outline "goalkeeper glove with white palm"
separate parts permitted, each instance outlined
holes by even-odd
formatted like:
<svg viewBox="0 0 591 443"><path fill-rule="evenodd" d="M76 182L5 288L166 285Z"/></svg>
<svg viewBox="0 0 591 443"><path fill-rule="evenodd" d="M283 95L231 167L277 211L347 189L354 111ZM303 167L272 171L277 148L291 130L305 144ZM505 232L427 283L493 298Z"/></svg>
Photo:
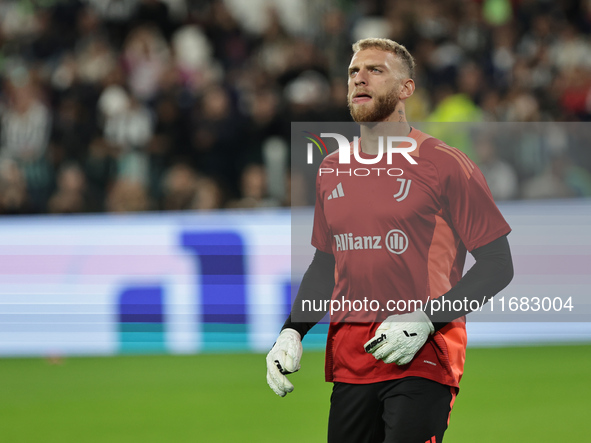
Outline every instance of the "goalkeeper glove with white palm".
<svg viewBox="0 0 591 443"><path fill-rule="evenodd" d="M284 375L295 372L300 369L300 360L303 352L300 334L293 329L287 328L282 330L276 342L266 357L267 369L267 382L271 389L278 395L283 397L288 393L292 392L294 388L293 384Z"/></svg>
<svg viewBox="0 0 591 443"><path fill-rule="evenodd" d="M425 343L430 335L434 333L434 327L428 316L421 309L408 314L396 315L389 316L376 330L376 335L364 345L366 352L370 353L378 360L382 360L386 363L395 363L400 366L408 364Z"/></svg>

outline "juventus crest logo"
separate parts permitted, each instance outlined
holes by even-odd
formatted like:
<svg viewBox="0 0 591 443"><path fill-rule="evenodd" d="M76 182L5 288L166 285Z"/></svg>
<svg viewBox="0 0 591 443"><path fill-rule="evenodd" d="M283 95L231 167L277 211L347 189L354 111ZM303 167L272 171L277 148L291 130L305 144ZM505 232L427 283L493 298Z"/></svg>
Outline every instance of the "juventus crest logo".
<svg viewBox="0 0 591 443"><path fill-rule="evenodd" d="M402 179L404 178L398 178L397 181L401 183L401 185L399 191L395 194L392 196L399 202L405 199L408 195L412 180Z"/></svg>

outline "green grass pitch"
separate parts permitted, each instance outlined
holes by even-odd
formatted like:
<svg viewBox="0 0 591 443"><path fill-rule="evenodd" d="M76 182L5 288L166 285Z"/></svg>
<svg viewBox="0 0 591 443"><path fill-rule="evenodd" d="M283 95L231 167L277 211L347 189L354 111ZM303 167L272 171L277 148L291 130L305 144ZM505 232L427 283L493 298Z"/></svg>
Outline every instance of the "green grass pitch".
<svg viewBox="0 0 591 443"><path fill-rule="evenodd" d="M305 351L301 371L291 376L296 390L285 398L276 397L266 385L264 356L255 354L172 356L144 356L85 358L69 358L56 364L43 359L1 359L0 367L0 441L8 443L93 443L97 442L122 443L148 442L267 443L324 442L331 385L323 382L323 354ZM591 345L486 349L468 349L466 369L445 441L449 443L547 442L588 441L591 429L588 416L591 393Z"/></svg>

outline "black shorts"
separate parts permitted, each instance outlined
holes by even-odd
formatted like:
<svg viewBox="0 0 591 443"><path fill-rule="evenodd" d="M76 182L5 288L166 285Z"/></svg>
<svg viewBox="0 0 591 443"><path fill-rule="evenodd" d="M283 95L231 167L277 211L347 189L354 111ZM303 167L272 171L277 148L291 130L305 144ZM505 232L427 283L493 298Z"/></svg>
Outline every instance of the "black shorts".
<svg viewBox="0 0 591 443"><path fill-rule="evenodd" d="M407 377L402 379L369 384L334 383L331 401L328 430L328 443L440 443L447 428L451 410L455 397L456 389L430 380L418 377Z"/></svg>

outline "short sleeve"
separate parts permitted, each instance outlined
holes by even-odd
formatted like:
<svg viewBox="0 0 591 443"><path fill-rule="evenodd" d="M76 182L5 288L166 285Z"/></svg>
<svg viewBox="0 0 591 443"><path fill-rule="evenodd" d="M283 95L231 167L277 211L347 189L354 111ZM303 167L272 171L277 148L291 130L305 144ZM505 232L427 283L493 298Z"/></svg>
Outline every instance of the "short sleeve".
<svg viewBox="0 0 591 443"><path fill-rule="evenodd" d="M510 232L511 229L496 205L482 172L465 154L458 150L445 145L435 147L447 154L439 168L440 181L443 203L447 208L455 230L468 250L468 252L485 245Z"/></svg>
<svg viewBox="0 0 591 443"><path fill-rule="evenodd" d="M316 186L316 200L315 205L312 238L311 244L316 248L324 252L332 254L333 253L332 248L330 230L324 214L324 202L320 190L320 177L317 175Z"/></svg>

